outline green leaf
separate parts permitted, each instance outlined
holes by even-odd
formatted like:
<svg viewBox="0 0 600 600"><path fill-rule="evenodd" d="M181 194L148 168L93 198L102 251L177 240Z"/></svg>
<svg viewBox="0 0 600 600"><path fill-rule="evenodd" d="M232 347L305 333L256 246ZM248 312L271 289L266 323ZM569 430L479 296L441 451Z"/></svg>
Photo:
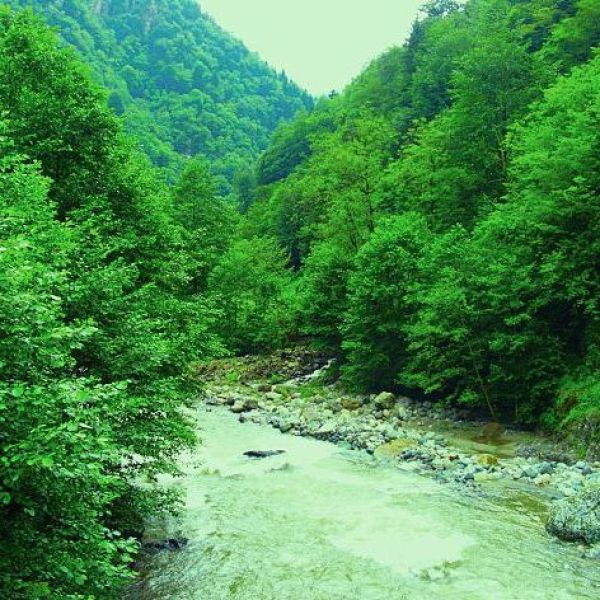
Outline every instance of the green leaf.
<svg viewBox="0 0 600 600"><path fill-rule="evenodd" d="M12 396L16 398L20 398L24 395L25 389L23 386L19 386L21 387L16 387L12 388L11 393Z"/></svg>
<svg viewBox="0 0 600 600"><path fill-rule="evenodd" d="M40 463L43 467L48 468L52 467L54 464L54 459L50 456L46 455L41 458Z"/></svg>

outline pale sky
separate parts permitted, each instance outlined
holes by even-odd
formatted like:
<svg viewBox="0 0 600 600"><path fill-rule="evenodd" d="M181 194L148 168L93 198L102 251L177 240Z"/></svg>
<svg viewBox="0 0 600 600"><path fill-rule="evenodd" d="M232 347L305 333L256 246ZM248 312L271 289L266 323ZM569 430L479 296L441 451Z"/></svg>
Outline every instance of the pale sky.
<svg viewBox="0 0 600 600"><path fill-rule="evenodd" d="M340 91L373 59L391 46L402 44L406 38L423 0L198 0L202 9L214 17L221 27L243 41L251 49L278 70L285 70L289 77L315 95L325 94L334 89Z"/></svg>

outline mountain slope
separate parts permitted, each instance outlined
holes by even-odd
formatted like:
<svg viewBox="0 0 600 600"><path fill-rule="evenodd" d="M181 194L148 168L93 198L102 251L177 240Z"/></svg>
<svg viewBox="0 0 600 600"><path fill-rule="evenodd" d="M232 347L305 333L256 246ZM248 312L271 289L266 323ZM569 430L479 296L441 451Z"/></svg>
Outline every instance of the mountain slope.
<svg viewBox="0 0 600 600"><path fill-rule="evenodd" d="M154 163L171 173L179 171L186 157L202 154L210 160L223 192L228 192L234 173L239 167L252 161L266 146L271 134L281 121L290 119L300 110L312 107L312 98L282 74L277 73L236 39L226 33L192 0L9 0L7 4L17 7L30 7L59 29L61 37L74 47L92 69L97 80L111 91L108 102L116 112L124 116L127 130L137 138Z"/></svg>

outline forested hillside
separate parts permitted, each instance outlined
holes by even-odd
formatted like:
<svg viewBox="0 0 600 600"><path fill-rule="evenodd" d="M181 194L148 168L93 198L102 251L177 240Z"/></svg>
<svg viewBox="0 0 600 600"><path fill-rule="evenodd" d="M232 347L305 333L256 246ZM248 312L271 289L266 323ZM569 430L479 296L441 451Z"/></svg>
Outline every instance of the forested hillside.
<svg viewBox="0 0 600 600"><path fill-rule="evenodd" d="M578 441L584 446L598 439L600 415L600 250L599 159L600 57L594 49L600 42L600 4L594 0L471 0L463 6L450 0L428 2L407 43L378 57L339 97L321 101L314 111L281 128L257 165L253 202L240 226L238 238L215 271L211 284L229 316L225 326L230 347L243 352L304 336L340 354L346 385L363 390L399 389L416 396L479 408L495 420L562 428L574 423L584 424ZM241 293L234 294L227 274L251 268L256 270Z"/></svg>
<svg viewBox="0 0 600 600"><path fill-rule="evenodd" d="M267 145L270 135L282 120L290 120L298 111L312 107L312 98L282 74L278 74L240 42L223 31L201 8L195 0L7 0L14 7L30 7L56 27L63 40L75 48L92 70L96 80L109 90L109 105L119 114L123 114L128 132L134 135L144 152L172 178L181 171L186 158L200 154L209 160L222 194L229 193L237 172L242 179L247 168Z"/></svg>
<svg viewBox="0 0 600 600"><path fill-rule="evenodd" d="M434 0L427 3L407 42L376 59L340 96L325 99L270 135L280 121L311 105L311 99L283 76L274 73L186 0L15 0L0 8L0 596L13 599L117 599L131 576L145 520L177 509L177 495L156 485L157 474L177 474L176 456L196 440L184 406L195 390L186 376L192 363L233 354L258 353L306 341L338 357L343 386L356 391L401 391L416 399L470 407L490 420L570 433L582 452L600 441L600 75L600 5L597 0ZM31 11L12 11L27 4L58 27L55 32ZM222 198L234 187L240 210Z"/></svg>

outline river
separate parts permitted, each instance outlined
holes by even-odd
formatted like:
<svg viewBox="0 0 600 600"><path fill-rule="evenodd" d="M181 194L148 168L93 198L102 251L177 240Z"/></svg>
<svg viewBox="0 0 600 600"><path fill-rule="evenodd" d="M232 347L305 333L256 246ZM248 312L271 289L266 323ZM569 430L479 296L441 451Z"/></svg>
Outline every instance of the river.
<svg viewBox="0 0 600 600"><path fill-rule="evenodd" d="M554 541L543 530L543 514L517 499L491 500L391 466L377 465L368 455L310 439L284 435L266 426L243 424L222 408L199 414L202 444L194 454L181 459L185 475L176 484L184 487L188 501L181 526L190 543L180 552L164 552L149 560L145 576L129 591L128 600L383 600L387 599L504 600L598 599L600 595L600 565L580 557L576 547ZM282 449L286 454L258 460L246 458L242 452L253 449Z"/></svg>

